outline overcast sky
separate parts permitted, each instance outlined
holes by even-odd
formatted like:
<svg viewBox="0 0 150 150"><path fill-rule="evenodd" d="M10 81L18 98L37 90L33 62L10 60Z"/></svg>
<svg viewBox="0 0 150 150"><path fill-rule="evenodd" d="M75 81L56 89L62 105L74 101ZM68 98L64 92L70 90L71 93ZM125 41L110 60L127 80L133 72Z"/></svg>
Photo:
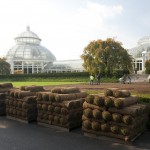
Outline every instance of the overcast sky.
<svg viewBox="0 0 150 150"><path fill-rule="evenodd" d="M89 43L91 41L99 39L114 38L118 41L122 42L124 48L128 49L136 46L138 40L144 36L150 36L150 0L86 0L0 0L0 56L5 56L8 50L15 45L14 37L15 38L21 33L25 31L27 26L30 26L30 30L37 34L42 40L40 44L47 48L55 55L57 60L75 59L79 59L84 49Z"/></svg>

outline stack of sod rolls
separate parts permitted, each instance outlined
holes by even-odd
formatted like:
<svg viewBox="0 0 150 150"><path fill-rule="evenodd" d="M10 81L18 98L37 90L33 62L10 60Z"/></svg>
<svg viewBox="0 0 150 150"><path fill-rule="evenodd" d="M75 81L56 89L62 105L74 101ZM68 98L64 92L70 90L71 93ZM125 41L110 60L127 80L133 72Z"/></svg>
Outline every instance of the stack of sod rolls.
<svg viewBox="0 0 150 150"><path fill-rule="evenodd" d="M129 142L136 138L136 137L146 129L146 124L148 119L147 106L142 104L138 104L138 97L136 96L131 96L130 92L126 90L112 89L106 89L104 94L98 95L87 95L86 100L83 105L84 111L83 110L82 123L82 128L85 133L89 133L111 137L118 138Z"/></svg>
<svg viewBox="0 0 150 150"><path fill-rule="evenodd" d="M36 94L37 98L36 97L37 103L37 108L38 114L37 119L38 123L42 123L51 124L51 122L53 119L53 118L52 114L54 110L54 106L52 106L52 102L53 102L55 98L55 94L54 94L49 91L50 92L46 91L48 92L39 92Z"/></svg>
<svg viewBox="0 0 150 150"><path fill-rule="evenodd" d="M82 106L86 96L87 96L87 93L85 92L81 92L78 88L74 87L69 87L71 88L54 88L49 92L38 92L37 95L37 103L38 113L38 117L37 119L39 123L45 123L49 125L54 125L64 127L69 129L81 126L82 122L82 116L83 110Z"/></svg>
<svg viewBox="0 0 150 150"><path fill-rule="evenodd" d="M9 93L10 89L13 88L13 84L11 83L1 83L0 86L0 93L7 93L5 94Z"/></svg>
<svg viewBox="0 0 150 150"><path fill-rule="evenodd" d="M4 93L0 93L0 116L3 115L5 115L6 111L5 113L6 109L5 101L6 99L6 94Z"/></svg>
<svg viewBox="0 0 150 150"><path fill-rule="evenodd" d="M13 87L12 83L4 83L0 84L0 115L5 115L6 113L6 108L5 101L8 94L11 88L13 88Z"/></svg>
<svg viewBox="0 0 150 150"><path fill-rule="evenodd" d="M6 100L6 113L8 117L12 117L17 119L21 119L27 121L27 122L36 121L37 115L37 111L36 94L35 90L36 91L42 90L43 92L43 87L35 86L34 85L34 89L33 86L28 86L24 87L20 87L20 89L11 89L8 98Z"/></svg>

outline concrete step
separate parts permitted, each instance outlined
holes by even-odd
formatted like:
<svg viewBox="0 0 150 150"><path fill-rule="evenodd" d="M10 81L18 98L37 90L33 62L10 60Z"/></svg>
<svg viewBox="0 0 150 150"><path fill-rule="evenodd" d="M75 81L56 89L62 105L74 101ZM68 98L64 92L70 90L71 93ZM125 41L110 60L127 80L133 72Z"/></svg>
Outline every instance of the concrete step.
<svg viewBox="0 0 150 150"><path fill-rule="evenodd" d="M149 78L148 80L149 75L147 74L132 74L130 75L131 79L131 82L149 82Z"/></svg>

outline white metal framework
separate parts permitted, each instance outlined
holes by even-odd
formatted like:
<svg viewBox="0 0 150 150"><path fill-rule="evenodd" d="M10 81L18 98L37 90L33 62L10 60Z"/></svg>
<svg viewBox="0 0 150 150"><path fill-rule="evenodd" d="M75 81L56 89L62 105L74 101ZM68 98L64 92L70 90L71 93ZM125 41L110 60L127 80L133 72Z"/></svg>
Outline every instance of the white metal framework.
<svg viewBox="0 0 150 150"><path fill-rule="evenodd" d="M145 70L145 62L146 60L150 60L150 37L148 36L141 38L138 42L138 46L131 49L128 50L130 51L128 51L131 56L132 54L132 56L134 60L133 62L134 68L137 72L138 73L140 74L144 72Z"/></svg>
<svg viewBox="0 0 150 150"><path fill-rule="evenodd" d="M49 68L42 70L45 72L84 72L84 69L82 65L83 64L83 60L79 59L75 60L65 60L53 62L53 65L49 66Z"/></svg>
<svg viewBox="0 0 150 150"><path fill-rule="evenodd" d="M30 29L31 28L27 27L27 30L19 35L19 36L15 38L16 45L9 50L6 56L7 62L10 63L11 67L11 72L12 74L17 73L26 74L35 73L39 73L45 68L53 63L56 59L54 55L46 48L40 45L41 40L34 32L30 31Z"/></svg>

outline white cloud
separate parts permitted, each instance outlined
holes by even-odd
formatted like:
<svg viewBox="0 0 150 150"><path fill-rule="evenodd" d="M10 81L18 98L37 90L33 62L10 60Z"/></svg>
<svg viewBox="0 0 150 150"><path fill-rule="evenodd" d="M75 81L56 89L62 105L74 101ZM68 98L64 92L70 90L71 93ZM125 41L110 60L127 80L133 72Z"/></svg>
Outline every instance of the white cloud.
<svg viewBox="0 0 150 150"><path fill-rule="evenodd" d="M116 31L116 37L117 35L117 28L112 27L112 25L107 23L108 20L112 20L122 13L123 9L122 5L114 5L112 6L108 5L104 5L97 3L87 2L84 6L77 8L70 12L69 9L61 9L61 7L65 7L65 3L63 6L56 5L52 5L53 1L41 0L10 0L0 1L0 17L1 19L0 40L4 42L0 46L1 53L6 54L6 50L16 43L12 40L20 33L25 31L25 28L28 24L31 28L31 31L35 32L42 40L41 44L49 49L53 53L54 53L57 59L70 59L79 58L84 48L90 41L95 40L101 38L106 38L114 34L114 31Z"/></svg>
<svg viewBox="0 0 150 150"><path fill-rule="evenodd" d="M110 32L109 25L106 25L105 21L115 18L118 15L120 15L123 9L121 5L114 6L100 5L102 4L88 2L85 6L86 7L81 7L73 14L65 14L63 17L61 14L61 22L58 21L61 26L58 26L58 30L61 34L61 38L65 39L65 41L61 41L66 43L61 43L59 48L59 44L57 49L61 50L61 48L62 44L64 48L61 53L59 50L59 54L57 58L61 58L59 57L62 56L63 51L67 51L67 58L77 58L81 55L84 48L89 42L96 39L97 38L102 38L106 36L104 35L110 35L109 30ZM62 40L61 39L57 41L62 42L60 41Z"/></svg>
<svg viewBox="0 0 150 150"><path fill-rule="evenodd" d="M120 5L114 6L110 6L97 3L88 2L86 7L84 8L80 8L81 15L82 14L89 15L93 17L93 16L96 17L94 16L101 18L107 18L114 17L116 15L121 14L121 13L123 9L124 8Z"/></svg>

